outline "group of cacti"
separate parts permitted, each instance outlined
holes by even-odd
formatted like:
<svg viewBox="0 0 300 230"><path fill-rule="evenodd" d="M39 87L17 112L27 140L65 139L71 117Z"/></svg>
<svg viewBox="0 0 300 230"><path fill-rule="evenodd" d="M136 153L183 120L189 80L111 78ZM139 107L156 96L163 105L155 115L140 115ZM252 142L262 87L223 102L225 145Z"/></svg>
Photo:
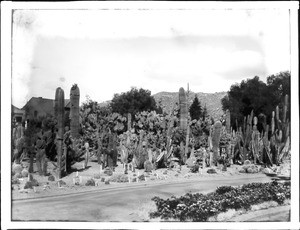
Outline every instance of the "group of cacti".
<svg viewBox="0 0 300 230"><path fill-rule="evenodd" d="M279 164L288 155L290 148L290 123L287 117L288 103L288 95L286 95L282 115L282 119L280 119L279 108L277 105L275 112L273 110L270 128L266 123L266 117L260 114L259 118L255 117L252 110L251 114L244 118L244 122L242 126L235 125L238 127L236 131L232 129L230 121L231 121L230 112L231 111L227 110L224 117L225 124L224 127L220 121L215 122L211 128L208 138L208 149L210 153L210 166L216 165L222 154L224 152L228 161L233 161L242 163L246 160L252 159L254 163ZM186 120L186 114L179 113L183 118L179 120L184 124ZM263 132L259 133L258 126L259 119L263 127ZM185 127L188 133L189 124L186 128L183 124L181 127ZM184 102L179 104L185 106ZM183 92L181 88L180 93ZM182 95L180 98L184 98Z"/></svg>
<svg viewBox="0 0 300 230"><path fill-rule="evenodd" d="M129 112L126 118L113 113L111 119L106 116L107 126L103 125L99 119L99 115L95 115L96 131L94 134L97 141L96 150L99 164L101 164L103 169L107 166L112 169L116 166L118 154L117 149L117 132L124 129L124 122L127 122L127 132L122 134L126 138L120 146L121 160L124 165L126 174L128 168L128 164L131 160L136 168L144 168L148 171L152 169L155 165L157 157L164 160L164 166L167 166L171 159L175 150L173 147L175 138L174 131L176 131L180 141L174 146L179 153L180 162L184 164L189 157L194 157L195 145L194 147L195 138L193 129L191 129L193 123L190 119L188 109L188 95L182 87L179 91L179 121L177 118L174 109L168 117L157 114L154 112L143 112L135 115L134 120ZM253 115L253 110L244 120L243 126L238 128L237 131L232 130L230 122L231 119L229 110L226 111L224 127L220 121L215 122L211 128L207 141L208 149L211 154L203 154L203 168L209 157L210 166L216 165L224 149L227 156L231 159L235 159L239 156L241 162L251 158L256 163L261 163L267 160L271 164L281 162L288 153L290 146L290 139L289 135L290 129L289 121L286 115L288 107L288 96L286 96L283 111L283 117L280 121L279 110L278 106L272 115L272 119L270 128L271 138L268 137L269 130L269 126L264 124L264 133L259 133L257 126L259 119ZM79 99L80 95L78 85L73 85L70 92L70 128L69 135L66 136L64 120L65 113L64 96L64 91L60 88L56 88L54 110L57 121L57 129L56 140L58 179L70 170L70 154L85 154L84 168L86 168L90 157L90 148L95 150L95 146L92 142L90 146L87 142L83 143L78 143L79 131ZM37 155L37 165L40 172L47 170L45 155L42 146ZM107 145L104 144L104 138L108 138ZM163 157L159 157L163 151L165 152ZM89 113L88 118L94 116ZM136 138L135 142L131 139ZM161 149L157 152L155 149ZM118 128L115 124L119 124ZM84 150L81 148L85 146Z"/></svg>
<svg viewBox="0 0 300 230"><path fill-rule="evenodd" d="M55 116L57 120L57 133L56 138L57 160L57 166L58 166L57 170L58 178L60 178L67 173L68 145L64 142L65 124L64 125L65 108L64 91L60 87L56 89L55 97L54 110ZM70 108L71 130L71 137L77 138L79 134L79 89L76 84L72 86L70 93L70 103L71 107Z"/></svg>
<svg viewBox="0 0 300 230"><path fill-rule="evenodd" d="M266 122L266 118L265 115L261 114L258 117L254 116L253 111L246 117L244 117L244 122L242 127L238 127L238 131L231 131L231 143L230 141L231 149L231 153L236 160L238 157L242 164L246 160L252 159L254 163L267 164L280 164L288 155L290 148L290 122L287 117L288 103L288 95L286 95L283 109L282 114L282 121L280 118L279 109L278 105L271 115L271 123L269 126ZM259 121L262 127L262 129L260 133L257 126L258 126Z"/></svg>

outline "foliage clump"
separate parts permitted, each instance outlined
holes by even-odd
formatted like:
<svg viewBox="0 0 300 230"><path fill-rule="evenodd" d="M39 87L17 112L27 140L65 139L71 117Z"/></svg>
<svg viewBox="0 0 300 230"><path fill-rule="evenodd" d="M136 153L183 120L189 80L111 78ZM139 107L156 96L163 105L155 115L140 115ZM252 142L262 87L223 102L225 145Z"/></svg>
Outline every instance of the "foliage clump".
<svg viewBox="0 0 300 230"><path fill-rule="evenodd" d="M85 186L95 186L95 180L91 179L87 180L87 182L85 184Z"/></svg>
<svg viewBox="0 0 300 230"><path fill-rule="evenodd" d="M231 116L231 122L234 129L236 130L239 127L236 127L236 120L240 125L243 121L243 117L249 115L253 109L254 114L264 114L269 116L278 104L281 112L283 111L284 101L285 94L290 95L290 72L286 71L273 75L267 77L267 84L261 81L257 75L251 79L243 80L240 84L236 84L232 85L226 96L221 100L222 106L223 111L230 110ZM258 126L259 131L261 131L262 126ZM288 117L290 117L290 111L288 110ZM267 123L270 123L270 117L268 119Z"/></svg>
<svg viewBox="0 0 300 230"><path fill-rule="evenodd" d="M158 197L151 198L156 203L157 210L150 213L150 218L155 218L159 217L165 220L172 219L183 221L193 221L200 222L207 221L208 218L216 215L222 212L226 212L230 209L236 209L234 210L244 209L249 210L252 205L258 204L269 201L274 201L281 205L285 199L290 199L290 184L280 184L276 182L272 182L268 183L250 183L239 187L225 186L220 187L214 192L205 195L200 193L192 194L188 193L178 198L174 196L165 200Z"/></svg>
<svg viewBox="0 0 300 230"><path fill-rule="evenodd" d="M121 174L115 174L117 175L112 175L114 176L110 177L110 181L113 182L122 183L129 182L129 179L127 175Z"/></svg>
<svg viewBox="0 0 300 230"><path fill-rule="evenodd" d="M137 112L148 111L155 111L158 109L154 98L149 90L142 89L142 88L138 89L133 87L130 91L123 93L119 94L115 94L112 100L110 106L111 104L112 112L114 113L118 113L122 115L129 113L133 114L134 116Z"/></svg>
<svg viewBox="0 0 300 230"><path fill-rule="evenodd" d="M26 182L25 187L24 185L24 189L31 189L35 186L38 186L39 184L37 180L36 179L32 179L32 180Z"/></svg>

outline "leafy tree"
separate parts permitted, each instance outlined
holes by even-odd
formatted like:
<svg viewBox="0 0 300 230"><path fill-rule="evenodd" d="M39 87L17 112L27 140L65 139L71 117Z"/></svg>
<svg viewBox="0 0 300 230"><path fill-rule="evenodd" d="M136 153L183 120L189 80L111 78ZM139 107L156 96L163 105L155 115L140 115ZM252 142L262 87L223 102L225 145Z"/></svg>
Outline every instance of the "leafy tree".
<svg viewBox="0 0 300 230"><path fill-rule="evenodd" d="M289 95L289 105L290 103L290 72L286 71L285 72L281 72L277 74L269 76L267 79L267 83L268 91L267 93L271 98L269 102L269 107L267 116L271 114L271 111L275 110L275 107L278 105L280 109L280 113L283 110L284 100L285 95ZM288 109L287 114L288 119L290 116L290 109Z"/></svg>
<svg viewBox="0 0 300 230"><path fill-rule="evenodd" d="M191 118L191 120L199 120L202 115L203 115L202 113L202 109L201 104L196 94L195 97L191 105L189 110Z"/></svg>
<svg viewBox="0 0 300 230"><path fill-rule="evenodd" d="M277 74L269 76L267 79L267 83L269 91L269 93L271 93L274 98L274 102L276 105L280 103L281 103L281 99L287 94L290 95L290 72L286 71L287 72L281 72Z"/></svg>
<svg viewBox="0 0 300 230"><path fill-rule="evenodd" d="M156 103L154 97L151 96L151 92L149 90L141 89L143 88L138 89L134 87L129 91L124 93L119 94L115 94L111 102L111 104L112 112L119 113L122 115L129 113L133 114L134 116L137 112L157 110Z"/></svg>
<svg viewBox="0 0 300 230"><path fill-rule="evenodd" d="M274 75L269 76L267 79L267 84L261 81L257 75L251 79L243 80L240 84L236 83L237 84L232 85L226 96L221 100L222 106L223 111L230 110L231 116L231 123L233 124L233 128L235 128L235 121L236 119L240 125L243 121L243 118L251 113L252 109L255 115L264 114L268 117L267 121L269 124L272 111L274 111L277 105L279 105L282 111L282 107L285 94L290 95L290 72L281 72L281 73Z"/></svg>

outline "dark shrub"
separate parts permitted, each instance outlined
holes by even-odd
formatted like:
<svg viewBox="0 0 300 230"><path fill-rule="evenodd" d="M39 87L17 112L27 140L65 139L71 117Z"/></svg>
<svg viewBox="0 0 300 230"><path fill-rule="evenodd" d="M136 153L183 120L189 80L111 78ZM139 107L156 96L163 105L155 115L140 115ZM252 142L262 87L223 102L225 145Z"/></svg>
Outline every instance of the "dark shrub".
<svg viewBox="0 0 300 230"><path fill-rule="evenodd" d="M55 181L55 177L52 175L51 174L48 178L48 181Z"/></svg>
<svg viewBox="0 0 300 230"><path fill-rule="evenodd" d="M189 170L193 173L195 173L199 172L199 165L198 164L194 164L196 165L192 166L191 170Z"/></svg>
<svg viewBox="0 0 300 230"><path fill-rule="evenodd" d="M35 186L38 186L39 185L36 179L32 179L31 181L27 181L24 187L24 189L31 189Z"/></svg>
<svg viewBox="0 0 300 230"><path fill-rule="evenodd" d="M143 174L139 176L138 179L141 181L145 181L145 176Z"/></svg>
<svg viewBox="0 0 300 230"><path fill-rule="evenodd" d="M220 186L222 187L218 187L216 190L216 193L220 195L221 195L228 192L233 191L235 188L231 186Z"/></svg>
<svg viewBox="0 0 300 230"><path fill-rule="evenodd" d="M87 181L85 185L88 186L95 186L95 181L92 179L91 179Z"/></svg>
<svg viewBox="0 0 300 230"><path fill-rule="evenodd" d="M209 174L213 174L217 173L215 169L208 169L207 172Z"/></svg>
<svg viewBox="0 0 300 230"><path fill-rule="evenodd" d="M19 180L17 178L13 178L12 180L12 184L20 184Z"/></svg>

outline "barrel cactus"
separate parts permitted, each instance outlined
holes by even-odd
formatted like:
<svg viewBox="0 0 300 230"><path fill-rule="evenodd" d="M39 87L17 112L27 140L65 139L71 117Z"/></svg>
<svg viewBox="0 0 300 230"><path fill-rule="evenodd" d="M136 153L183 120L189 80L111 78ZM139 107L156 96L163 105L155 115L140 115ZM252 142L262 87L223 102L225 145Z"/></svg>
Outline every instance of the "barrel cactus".
<svg viewBox="0 0 300 230"><path fill-rule="evenodd" d="M75 84L71 87L70 94L70 120L71 136L75 138L78 138L79 134L79 106L80 92L78 87L77 84Z"/></svg>
<svg viewBox="0 0 300 230"><path fill-rule="evenodd" d="M186 94L184 89L181 87L179 90L179 99L180 117L180 129L185 130L187 129L188 117L188 107Z"/></svg>
<svg viewBox="0 0 300 230"><path fill-rule="evenodd" d="M58 128L56 139L57 137L57 153L58 173L58 178L61 178L64 164L63 161L63 147L64 127L64 92L60 87L56 89L55 100L55 110L57 117L57 130Z"/></svg>

